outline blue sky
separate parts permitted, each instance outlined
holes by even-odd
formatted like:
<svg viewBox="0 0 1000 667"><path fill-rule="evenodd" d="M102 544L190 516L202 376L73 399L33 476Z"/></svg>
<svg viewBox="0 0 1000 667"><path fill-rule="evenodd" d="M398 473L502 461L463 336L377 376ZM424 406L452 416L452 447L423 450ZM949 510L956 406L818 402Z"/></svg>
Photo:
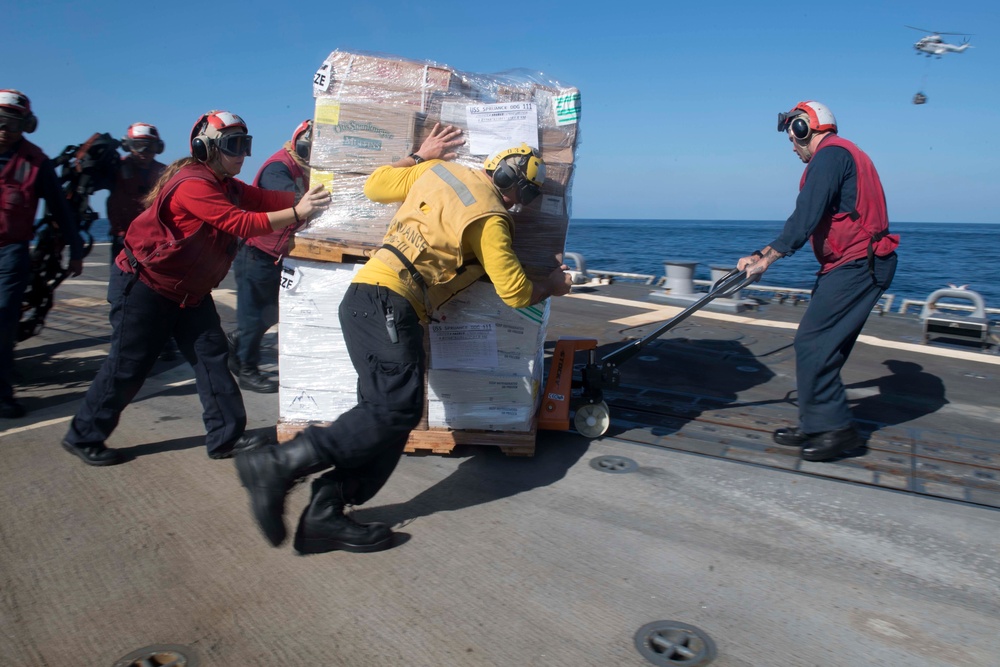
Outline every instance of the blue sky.
<svg viewBox="0 0 1000 667"><path fill-rule="evenodd" d="M216 108L237 112L248 122L256 148L240 176L249 182L261 164L312 111L311 75L334 49L376 52L436 62L477 74L526 67L581 90L583 106L573 200L574 218L610 218L784 220L792 210L802 166L775 127L776 114L807 98L822 101L836 113L841 133L869 152L884 179L891 218L901 221L1000 223L1000 149L995 135L1000 122L1000 10L996 0L943 1L737 2L502 3L488 2L220 3L57 2L20 0L5 8L5 55L0 66L0 88L19 88L30 96L40 127L30 138L52 155L98 131L120 137L132 121L157 124L166 143L165 161L185 156L191 124L205 111ZM912 45L922 34L904 27L908 24L934 30L973 33L971 50L936 60L917 56ZM910 103L919 88L930 98L922 107ZM103 215L103 195L93 198Z"/></svg>

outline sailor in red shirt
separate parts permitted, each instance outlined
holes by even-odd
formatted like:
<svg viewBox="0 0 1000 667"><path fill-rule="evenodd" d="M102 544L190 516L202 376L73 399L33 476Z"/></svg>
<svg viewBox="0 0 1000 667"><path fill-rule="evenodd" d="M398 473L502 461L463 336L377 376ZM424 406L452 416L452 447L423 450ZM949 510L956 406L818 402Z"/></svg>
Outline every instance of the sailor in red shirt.
<svg viewBox="0 0 1000 667"><path fill-rule="evenodd" d="M227 342L210 292L226 276L235 255L238 239L264 235L306 219L316 211L329 206L330 196L320 185L309 191L295 204L293 193L265 191L235 179L251 149L252 139L243 120L232 112L214 111L201 116L190 133L191 156L170 164L145 201L147 207L130 225L109 282L110 319L113 329L109 355L91 386L62 443L64 448L89 465L111 465L123 461L122 453L104 446L119 421L122 412L140 389L168 338L174 337L182 354L194 369L197 389L202 403L208 453L211 458L227 458L236 451L253 448L266 442L262 436L245 436L246 414L239 388L227 367Z"/></svg>
<svg viewBox="0 0 1000 667"><path fill-rule="evenodd" d="M156 160L155 156L161 154L165 147L157 128L151 124L139 122L130 125L125 136L120 140L127 153L121 160L107 200L107 215L109 223L112 246L110 259L112 264L123 248L125 235L132 221L144 210L144 200L165 170L166 165Z"/></svg>
<svg viewBox="0 0 1000 667"><path fill-rule="evenodd" d="M279 289L284 257L289 252L292 236L299 226L293 225L267 235L247 239L238 252L233 268L236 281L237 303L237 329L228 334L230 370L236 375L241 389L264 393L278 392L278 382L259 371L262 339L269 328L278 323ZM301 122L294 132L291 140L263 163L252 185L269 190L291 191L299 196L307 190L310 176L308 161L311 149L312 119Z"/></svg>
<svg viewBox="0 0 1000 667"><path fill-rule="evenodd" d="M38 120L32 111L29 98L19 90L0 88L0 419L19 419L28 411L15 399L13 386L14 350L21 325L23 298L32 277L31 242L35 235L35 220L40 198L44 200L56 227L70 248L69 275L80 276L83 267L84 245L77 228L77 221L66 202L53 163L42 150L22 135L36 131Z"/></svg>
<svg viewBox="0 0 1000 667"><path fill-rule="evenodd" d="M763 274L776 259L792 254L810 240L820 266L808 306L799 324L794 341L799 419L798 426L778 428L772 436L777 445L800 447L800 458L809 461L831 461L858 447L864 440L854 425L841 373L870 313L893 280L898 260L895 250L900 236L890 233L884 190L872 160L857 145L839 136L836 119L827 106L812 100L798 103L791 111L779 113L778 132L786 133L795 153L807 166L801 178L795 209L778 237L764 248L738 260L737 266L749 276Z"/></svg>

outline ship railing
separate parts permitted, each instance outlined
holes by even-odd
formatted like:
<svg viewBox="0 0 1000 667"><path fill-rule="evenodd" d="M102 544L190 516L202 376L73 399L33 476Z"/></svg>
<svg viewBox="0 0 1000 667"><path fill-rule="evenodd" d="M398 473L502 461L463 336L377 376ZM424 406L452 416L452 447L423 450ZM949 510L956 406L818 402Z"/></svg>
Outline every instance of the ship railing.
<svg viewBox="0 0 1000 667"><path fill-rule="evenodd" d="M599 280L603 280L609 278L630 280L637 281L647 285L653 285L657 280L656 276L648 274L643 274L623 272L599 270L601 271L589 271L588 275L593 277Z"/></svg>
<svg viewBox="0 0 1000 667"><path fill-rule="evenodd" d="M572 252L564 252L563 260L570 268L568 272L572 277L574 285L584 285L591 282L602 283L610 282L614 279L621 279L639 281L651 286L657 279L655 275L602 270L598 271L589 271L585 260L581 254Z"/></svg>
<svg viewBox="0 0 1000 667"><path fill-rule="evenodd" d="M971 304L967 304L944 302L939 302L935 305L939 308L951 310L972 312L976 310L976 306ZM910 308L915 307L921 310L928 304L927 300L903 299L898 312L904 314L908 312ZM1000 316L1000 308L993 308L987 307L983 309L986 314L996 317Z"/></svg>
<svg viewBox="0 0 1000 667"><path fill-rule="evenodd" d="M569 272L574 278L574 284L582 285L592 281L596 283L605 283L620 279L640 282L644 284L664 287L668 279L667 276L603 270L589 270L584 259L579 253L565 252L564 261L573 266ZM773 294L780 304L789 300L794 304L807 301L811 293L812 289L753 284L744 288L743 291ZM895 300L895 294L883 294L873 311L880 313L891 313ZM916 307L921 309L927 304L927 300L902 299L897 313L906 315L910 309ZM972 311L974 307L969 304L939 304L957 310ZM694 279L693 283L700 287L709 288L714 284L714 280ZM985 308L985 312L993 319L1000 319L1000 308Z"/></svg>

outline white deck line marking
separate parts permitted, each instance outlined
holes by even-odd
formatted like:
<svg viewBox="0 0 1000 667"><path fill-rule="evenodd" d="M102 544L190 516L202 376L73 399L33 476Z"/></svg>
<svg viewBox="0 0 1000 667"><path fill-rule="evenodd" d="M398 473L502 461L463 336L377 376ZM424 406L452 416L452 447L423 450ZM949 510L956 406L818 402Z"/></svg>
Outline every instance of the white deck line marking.
<svg viewBox="0 0 1000 667"><path fill-rule="evenodd" d="M71 421L76 414L53 419L5 430L0 432L0 438L10 435L27 432L38 429ZM164 389L178 387L195 383L194 377L183 380L164 384L161 388L154 390L145 395L154 395Z"/></svg>
<svg viewBox="0 0 1000 667"><path fill-rule="evenodd" d="M612 323L630 326L639 326L669 319L684 309L674 306L661 306L625 299L589 294L571 294L566 297L601 302L644 309L648 312L611 321ZM895 341L889 341L870 335L862 334L857 341L873 346L910 351L916 353L972 361L1000 366L1000 357L964 351L929 347L925 345ZM724 321L734 323L785 329L797 329L797 323L777 322L722 313L700 311L691 315L694 317Z"/></svg>

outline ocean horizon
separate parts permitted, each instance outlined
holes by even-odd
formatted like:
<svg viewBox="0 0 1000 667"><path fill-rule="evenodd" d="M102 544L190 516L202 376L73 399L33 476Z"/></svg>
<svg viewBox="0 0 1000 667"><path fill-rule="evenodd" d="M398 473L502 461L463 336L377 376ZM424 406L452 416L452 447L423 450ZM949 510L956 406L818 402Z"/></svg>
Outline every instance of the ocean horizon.
<svg viewBox="0 0 1000 667"><path fill-rule="evenodd" d="M583 255L589 270L605 270L664 276L666 261L679 259L697 261L695 279L711 278L711 266L734 266L739 258L765 246L776 238L785 221L734 220L573 218L569 226L565 250ZM899 261L896 275L887 293L895 296L893 310L897 310L904 299L924 301L935 290L963 285L982 296L988 308L1000 306L1000 223L891 222L890 231L900 234ZM803 289L813 288L818 264L808 243L797 252L774 263L764 275L761 283Z"/></svg>

